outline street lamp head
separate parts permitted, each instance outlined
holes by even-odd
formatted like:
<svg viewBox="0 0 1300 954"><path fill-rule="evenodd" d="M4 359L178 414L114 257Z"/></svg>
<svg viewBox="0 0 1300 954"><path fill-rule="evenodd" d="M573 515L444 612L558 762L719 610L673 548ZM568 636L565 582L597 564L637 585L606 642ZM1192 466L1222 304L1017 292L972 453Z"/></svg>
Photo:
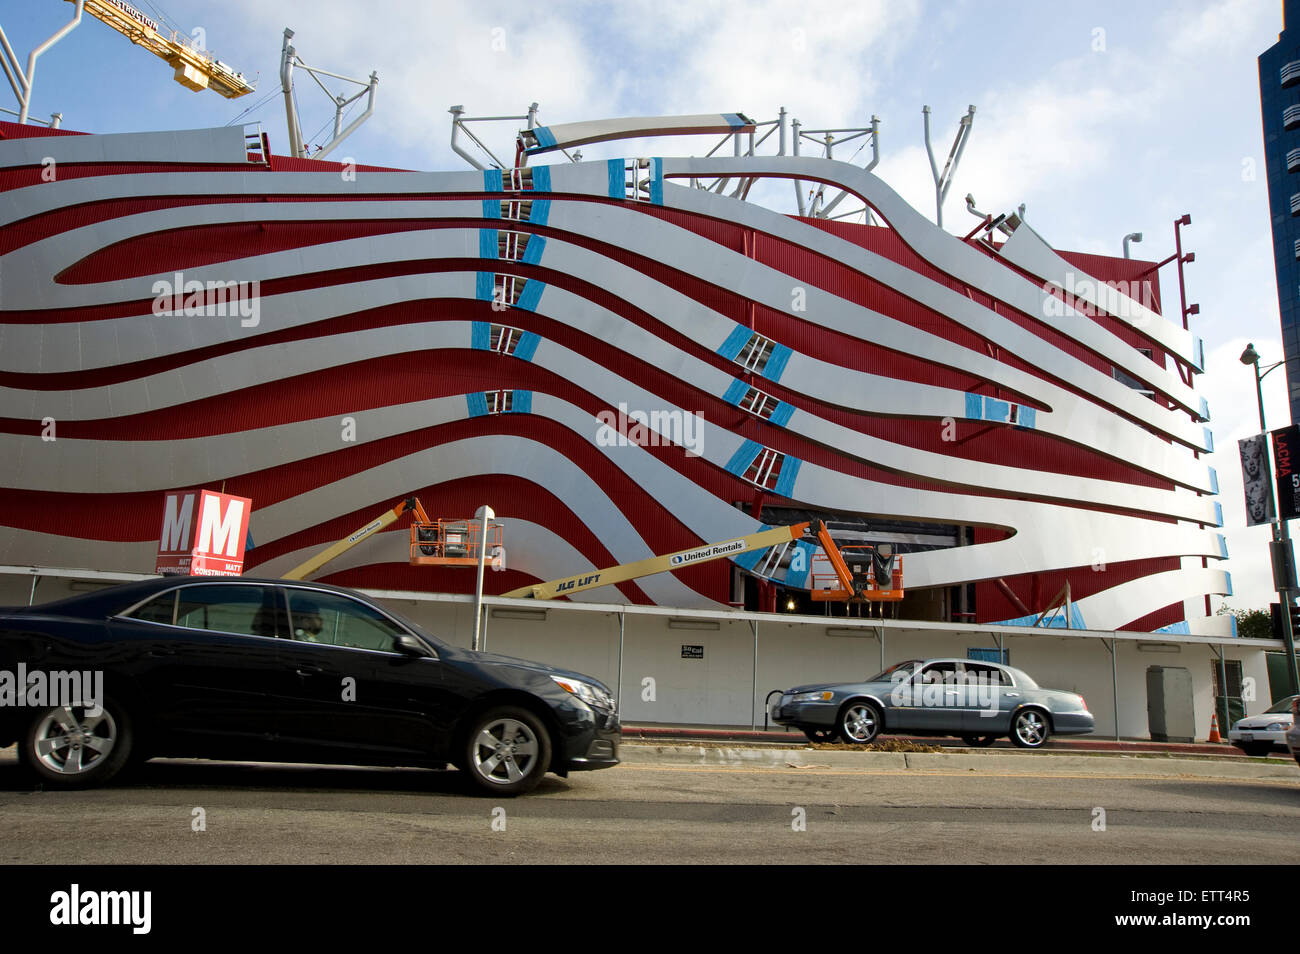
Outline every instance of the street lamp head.
<svg viewBox="0 0 1300 954"><path fill-rule="evenodd" d="M1241 355L1239 360L1246 365L1257 365L1261 357L1254 348L1253 343L1249 343Z"/></svg>

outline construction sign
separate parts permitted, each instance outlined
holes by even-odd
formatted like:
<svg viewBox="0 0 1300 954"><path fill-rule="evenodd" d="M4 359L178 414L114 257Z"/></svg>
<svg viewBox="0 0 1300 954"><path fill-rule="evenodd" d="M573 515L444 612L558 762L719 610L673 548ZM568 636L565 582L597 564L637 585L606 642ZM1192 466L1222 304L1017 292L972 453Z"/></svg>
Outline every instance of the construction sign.
<svg viewBox="0 0 1300 954"><path fill-rule="evenodd" d="M251 508L251 499L206 490L169 492L164 495L163 517L155 573L162 575L193 575L197 576L240 575L243 568Z"/></svg>

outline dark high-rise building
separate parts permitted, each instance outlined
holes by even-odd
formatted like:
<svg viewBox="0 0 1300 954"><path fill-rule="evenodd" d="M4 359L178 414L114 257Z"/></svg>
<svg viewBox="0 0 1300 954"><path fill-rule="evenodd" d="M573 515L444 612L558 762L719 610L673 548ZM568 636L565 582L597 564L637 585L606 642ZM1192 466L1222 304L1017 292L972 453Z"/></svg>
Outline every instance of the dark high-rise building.
<svg viewBox="0 0 1300 954"><path fill-rule="evenodd" d="M1266 166L1282 334L1288 382L1291 421L1300 421L1300 0L1284 0L1283 29L1276 44L1263 53L1258 59Z"/></svg>

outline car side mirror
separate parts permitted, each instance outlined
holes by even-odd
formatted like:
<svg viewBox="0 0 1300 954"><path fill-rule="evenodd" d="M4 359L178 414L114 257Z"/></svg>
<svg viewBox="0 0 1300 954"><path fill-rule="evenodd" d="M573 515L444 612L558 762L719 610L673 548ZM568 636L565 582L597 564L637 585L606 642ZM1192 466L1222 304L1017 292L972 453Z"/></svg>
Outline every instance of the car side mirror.
<svg viewBox="0 0 1300 954"><path fill-rule="evenodd" d="M420 641L413 636L406 634L396 636L394 647L397 652L415 658L437 658L434 654Z"/></svg>

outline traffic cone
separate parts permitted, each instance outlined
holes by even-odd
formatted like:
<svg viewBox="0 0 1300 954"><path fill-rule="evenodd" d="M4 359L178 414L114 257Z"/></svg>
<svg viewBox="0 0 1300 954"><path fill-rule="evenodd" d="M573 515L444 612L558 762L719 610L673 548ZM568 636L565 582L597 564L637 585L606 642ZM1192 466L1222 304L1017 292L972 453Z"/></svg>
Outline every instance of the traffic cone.
<svg viewBox="0 0 1300 954"><path fill-rule="evenodd" d="M1211 743L1220 743L1223 741L1221 737L1217 720L1217 711L1212 713L1212 718L1208 741Z"/></svg>

